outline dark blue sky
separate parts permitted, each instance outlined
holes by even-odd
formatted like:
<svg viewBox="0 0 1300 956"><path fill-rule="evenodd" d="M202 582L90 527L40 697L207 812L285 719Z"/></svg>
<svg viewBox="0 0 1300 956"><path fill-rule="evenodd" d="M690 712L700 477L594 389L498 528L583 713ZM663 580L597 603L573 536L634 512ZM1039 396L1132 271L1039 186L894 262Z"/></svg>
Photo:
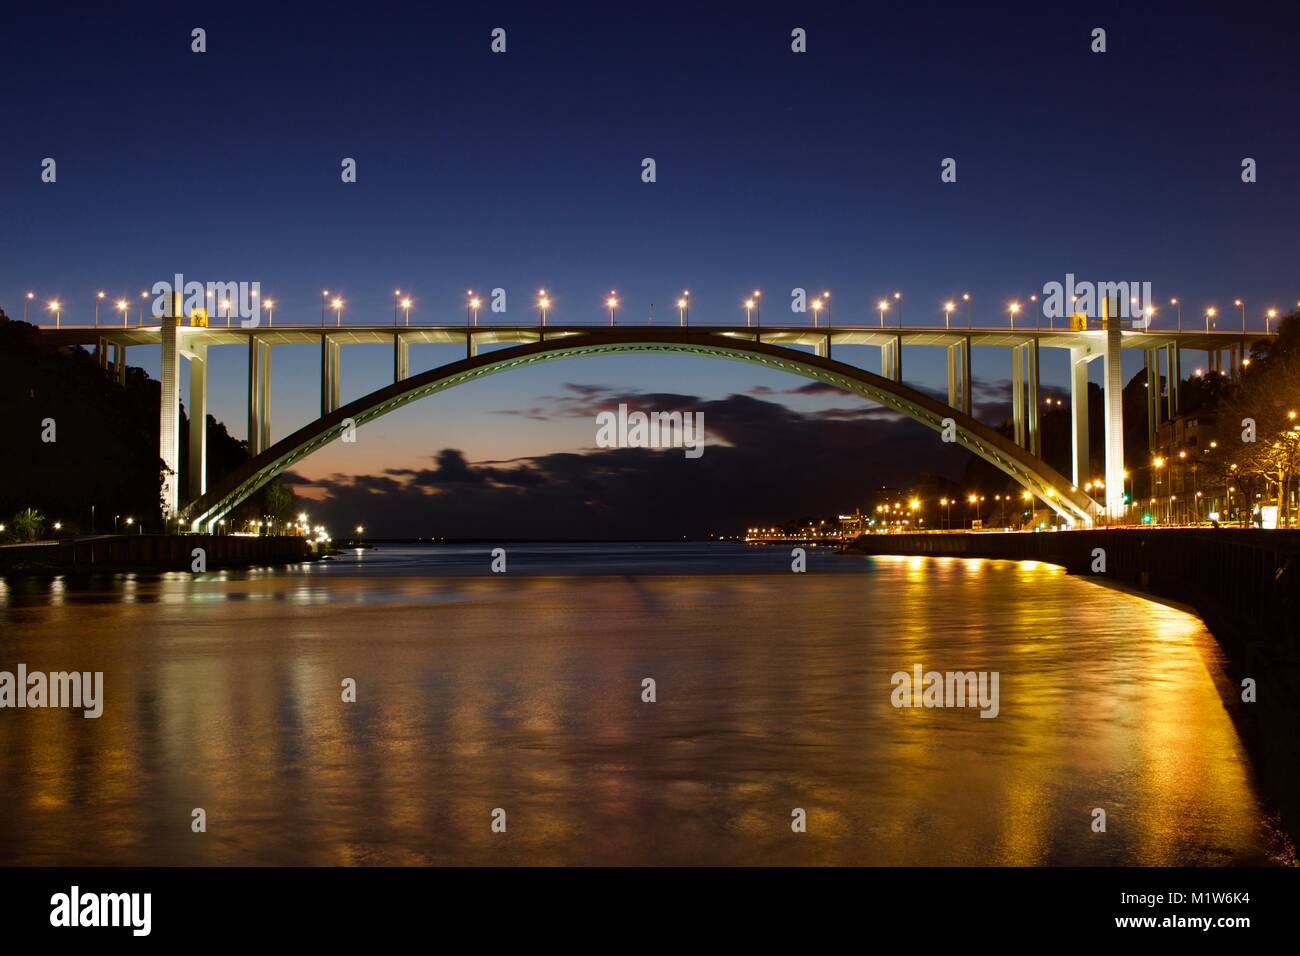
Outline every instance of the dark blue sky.
<svg viewBox="0 0 1300 956"><path fill-rule="evenodd" d="M792 287L832 290L835 322L873 321L878 297L902 289L907 324L941 321L943 300L970 290L977 323L1004 317L1006 304L1072 272L1081 279L1151 281L1158 301L1180 296L1189 324L1204 305L1244 297L1254 326L1267 305L1289 310L1300 297L1295 238L1300 212L1295 14L1243 6L1179 4L1138 12L1116 3L971 9L955 4L779 5L766 14L711 15L692 5L556 10L530 5L466 13L440 5L324 5L291 11L228 4L134 5L116 14L4 14L3 124L10 147L0 152L0 306L17 315L26 289L65 301L65 321L89 322L96 290L130 295L178 272L198 281L256 281L279 302L276 321L316 321L321 288L343 291L352 321L391 321L393 288L414 290L417 321L461 321L465 288L508 290L512 321L528 320L537 287L553 291L556 321L602 321L601 296L616 287L631 318L654 304L665 319L680 289L690 287L696 322L744 318L738 302L753 287L765 290L764 323L807 321L783 308ZM671 390L707 399L792 384L747 370L668 358L553 366L447 402L465 437L437 409L384 426L383 455L347 463L327 453L303 474L363 474L461 447L472 461L590 447L589 429L507 415L575 383L646 392ZM275 438L311 418L316 391L314 356L276 355ZM216 364L211 408L242 435L242 354ZM345 353L345 400L382 385L391 361L384 353ZM940 357L919 353L907 363L908 378L937 387ZM808 54L790 53L790 29L808 30ZM207 29L208 53L190 53L190 29ZM1106 28L1108 53L1089 52L1091 28ZM939 182L942 158L958 160L957 184ZM1259 182L1241 183L1241 158L1257 159ZM490 53L489 32L506 28L508 53ZM357 159L358 183L340 183L342 158ZM58 183L40 182L42 158L58 160ZM657 160L657 183L640 182L642 158ZM992 357L983 379L1008 377ZM1062 381L1064 365L1047 363L1045 377ZM840 356L876 368L877 357ZM443 360L431 350L412 367Z"/></svg>

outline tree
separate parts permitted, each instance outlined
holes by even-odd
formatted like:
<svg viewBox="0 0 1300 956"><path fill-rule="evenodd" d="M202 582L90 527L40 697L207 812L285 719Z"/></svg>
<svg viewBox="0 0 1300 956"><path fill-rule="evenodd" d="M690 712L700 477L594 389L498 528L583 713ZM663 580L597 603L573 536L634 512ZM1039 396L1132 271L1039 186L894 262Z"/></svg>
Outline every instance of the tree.
<svg viewBox="0 0 1300 956"><path fill-rule="evenodd" d="M13 520L15 533L20 540L30 542L39 540L45 521L45 516L36 510L29 507L18 513Z"/></svg>

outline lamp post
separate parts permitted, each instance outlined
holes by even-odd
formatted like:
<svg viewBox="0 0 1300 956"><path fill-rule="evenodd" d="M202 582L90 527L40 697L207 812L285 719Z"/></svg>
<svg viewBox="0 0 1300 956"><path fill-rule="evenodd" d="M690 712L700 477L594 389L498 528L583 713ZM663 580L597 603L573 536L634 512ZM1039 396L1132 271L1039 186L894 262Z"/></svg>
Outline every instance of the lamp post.
<svg viewBox="0 0 1300 956"><path fill-rule="evenodd" d="M612 289L605 303L609 311L610 323L611 328L615 325L615 311L619 303L617 297L615 290Z"/></svg>
<svg viewBox="0 0 1300 956"><path fill-rule="evenodd" d="M1277 317L1277 310L1274 308L1269 308L1266 313L1266 335L1270 334L1271 320Z"/></svg>
<svg viewBox="0 0 1300 956"><path fill-rule="evenodd" d="M471 325L477 326L478 313L481 305L481 300L469 290L470 297L468 303ZM409 323L409 299L406 300L408 308L408 325Z"/></svg>
<svg viewBox="0 0 1300 956"><path fill-rule="evenodd" d="M1239 298L1234 301L1234 305L1239 308L1240 312L1242 327L1242 331L1246 332L1246 324L1245 305L1242 299Z"/></svg>
<svg viewBox="0 0 1300 956"><path fill-rule="evenodd" d="M1021 309L1019 302L1011 302L1008 308L1010 316L1010 325L1013 330L1014 328L1015 317Z"/></svg>
<svg viewBox="0 0 1300 956"><path fill-rule="evenodd" d="M115 308L123 314L123 328L127 327L129 319L129 302L124 299L120 299L115 304Z"/></svg>
<svg viewBox="0 0 1300 956"><path fill-rule="evenodd" d="M34 299L34 292L30 291L24 295L24 308L23 319L26 324L27 321L27 311L29 302Z"/></svg>
<svg viewBox="0 0 1300 956"><path fill-rule="evenodd" d="M689 307L690 303L689 296L689 290L684 290L681 298L678 303L679 309L679 320L683 326L689 325Z"/></svg>
<svg viewBox="0 0 1300 956"><path fill-rule="evenodd" d="M755 305L755 323L757 326L761 326L761 292L758 290L754 290L752 295Z"/></svg>
<svg viewBox="0 0 1300 956"><path fill-rule="evenodd" d="M331 306L336 313L336 327L341 327L341 314L344 304L345 304L341 297L336 297L331 301Z"/></svg>
<svg viewBox="0 0 1300 956"><path fill-rule="evenodd" d="M262 303L266 309L268 314L268 327L273 327L273 314L275 305L275 301L270 298L265 298Z"/></svg>
<svg viewBox="0 0 1300 956"><path fill-rule="evenodd" d="M102 290L96 293L95 306L95 326L99 327L99 320L100 302L105 298L105 294Z"/></svg>
<svg viewBox="0 0 1300 956"><path fill-rule="evenodd" d="M751 297L743 301L743 305L746 313L746 323L747 327L752 326L751 315L755 303ZM817 303L814 303L814 310L819 307ZM816 320L813 324L816 325Z"/></svg>
<svg viewBox="0 0 1300 956"><path fill-rule="evenodd" d="M54 300L47 304L47 309L55 314L56 322L56 328L59 328L61 323L61 304L58 300Z"/></svg>
<svg viewBox="0 0 1300 956"><path fill-rule="evenodd" d="M967 305L968 319L968 328L972 327L973 315L973 307L971 303L971 293L963 293L963 301L965 301Z"/></svg>
<svg viewBox="0 0 1300 956"><path fill-rule="evenodd" d="M830 296L829 291L823 291L821 298L823 306L826 310L827 328L829 328L831 323L831 318L829 312L828 303Z"/></svg>
<svg viewBox="0 0 1300 956"><path fill-rule="evenodd" d="M1177 325L1177 329L1180 333L1182 331L1181 320L1181 304L1179 299L1175 297L1170 299L1170 304L1176 307Z"/></svg>
<svg viewBox="0 0 1300 956"><path fill-rule="evenodd" d="M537 305L539 310L540 324L543 327L547 325L547 315L551 302L544 289L539 290Z"/></svg>
<svg viewBox="0 0 1300 956"><path fill-rule="evenodd" d="M394 325L398 325L398 311L402 294L400 288L394 291Z"/></svg>
<svg viewBox="0 0 1300 956"><path fill-rule="evenodd" d="M677 304L679 312L679 326L685 326L685 310L687 305L687 301L684 297L678 299Z"/></svg>
<svg viewBox="0 0 1300 956"><path fill-rule="evenodd" d="M884 329L884 315L890 306L887 300L882 299L877 304L880 316L880 327Z"/></svg>
<svg viewBox="0 0 1300 956"><path fill-rule="evenodd" d="M222 306L225 312L226 322L227 329L231 326L231 300L227 299L223 301Z"/></svg>
<svg viewBox="0 0 1300 956"><path fill-rule="evenodd" d="M325 311L329 296L329 289L322 290L321 313L321 325L323 328L325 321Z"/></svg>
<svg viewBox="0 0 1300 956"><path fill-rule="evenodd" d="M138 320L139 325L143 326L143 301L148 298L148 292L143 290L140 293L141 302L139 303Z"/></svg>
<svg viewBox="0 0 1300 956"><path fill-rule="evenodd" d="M894 294L894 299L898 306L898 325L901 329L903 325L903 317L901 300L902 296L901 291L896 291Z"/></svg>
<svg viewBox="0 0 1300 956"><path fill-rule="evenodd" d="M950 320L951 314L955 307L955 303L949 301L944 304L945 324L945 329L950 328Z"/></svg>
<svg viewBox="0 0 1300 956"><path fill-rule="evenodd" d="M818 327L820 314L823 304L822 300L819 297L812 302L811 307L813 311L814 323L814 327Z"/></svg>

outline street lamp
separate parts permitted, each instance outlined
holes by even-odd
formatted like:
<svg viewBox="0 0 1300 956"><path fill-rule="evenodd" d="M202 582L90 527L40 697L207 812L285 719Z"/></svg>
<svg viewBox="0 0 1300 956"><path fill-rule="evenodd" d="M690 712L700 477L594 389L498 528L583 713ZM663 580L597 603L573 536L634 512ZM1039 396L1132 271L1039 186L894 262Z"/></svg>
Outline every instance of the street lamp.
<svg viewBox="0 0 1300 956"><path fill-rule="evenodd" d="M609 310L610 322L612 328L615 324L615 311L619 304L615 290L611 290L610 294L606 301L606 305Z"/></svg>
<svg viewBox="0 0 1300 956"><path fill-rule="evenodd" d="M746 325L751 327L751 314L755 304L753 298L748 298L743 303L746 313ZM821 306L815 302L813 307L815 312ZM816 321L814 323L816 326Z"/></svg>
<svg viewBox="0 0 1300 956"><path fill-rule="evenodd" d="M1020 311L1021 307L1019 302L1012 302L1009 306L1010 322L1011 328L1014 329L1015 316Z"/></svg>
<svg viewBox="0 0 1300 956"><path fill-rule="evenodd" d="M477 326L478 313L481 305L481 300L469 290L470 297L468 301L468 307L472 326ZM409 326L409 313L410 299L405 299L404 306L407 310L407 323Z"/></svg>
<svg viewBox="0 0 1300 956"><path fill-rule="evenodd" d="M685 326L685 310L687 305L687 301L684 297L678 299L677 304L679 311L679 326Z"/></svg>
<svg viewBox="0 0 1300 956"><path fill-rule="evenodd" d="M105 298L105 294L102 290L96 293L95 306L95 326L98 327L99 323L99 314L100 302Z"/></svg>
<svg viewBox="0 0 1300 956"><path fill-rule="evenodd" d="M53 300L47 304L47 309L55 314L56 320L56 328L60 328L61 318L61 303L57 300Z"/></svg>
<svg viewBox="0 0 1300 956"><path fill-rule="evenodd" d="M138 316L139 324L143 326L143 301L148 298L148 292L143 290L140 292L141 301L139 305Z"/></svg>
<svg viewBox="0 0 1300 956"><path fill-rule="evenodd" d="M24 295L24 317L23 319L26 324L27 321L27 312L28 302L34 299L34 292L30 291Z"/></svg>
<svg viewBox="0 0 1300 956"><path fill-rule="evenodd" d="M225 312L227 328L231 327L231 300L227 299L223 301L222 306Z"/></svg>
<svg viewBox="0 0 1300 956"><path fill-rule="evenodd" d="M967 303L968 321L968 328L972 327L973 315L973 307L971 304L971 293L963 293L963 301Z"/></svg>
<svg viewBox="0 0 1300 956"><path fill-rule="evenodd" d="M1212 306L1207 308L1205 313L1206 327L1206 332L1209 333L1211 324L1211 321L1217 313L1217 309Z"/></svg>
<svg viewBox="0 0 1300 956"><path fill-rule="evenodd" d="M328 289L322 290L321 315L321 325L324 326L325 318L325 310L330 294Z"/></svg>
<svg viewBox="0 0 1300 956"><path fill-rule="evenodd" d="M898 324L901 329L903 322L902 308L901 301L902 295L900 291L896 291L893 296L895 301L898 305Z"/></svg>
<svg viewBox="0 0 1300 956"><path fill-rule="evenodd" d="M1171 298L1170 304L1176 307L1177 319L1177 330L1181 333L1181 304L1178 298Z"/></svg>
<svg viewBox="0 0 1300 956"><path fill-rule="evenodd" d="M394 293L394 325L398 325L398 310L400 305L401 295L401 290L397 289Z"/></svg>
<svg viewBox="0 0 1300 956"><path fill-rule="evenodd" d="M827 327L830 328L831 322L828 306L828 301L830 297L829 291L824 291L821 297L823 307L827 307L826 319L827 317Z"/></svg>
<svg viewBox="0 0 1300 956"><path fill-rule="evenodd" d="M129 319L129 302L124 299L120 299L115 304L115 308L123 314L123 328L127 327Z"/></svg>
<svg viewBox="0 0 1300 956"><path fill-rule="evenodd" d="M268 327L273 326L273 313L275 305L275 301L270 298L262 299L262 303L268 313Z"/></svg>
<svg viewBox="0 0 1300 956"><path fill-rule="evenodd" d="M889 307L889 302L885 299L881 299L877 305L880 315L880 327L884 329L884 315Z"/></svg>
<svg viewBox="0 0 1300 956"><path fill-rule="evenodd" d="M544 327L547 323L547 315L551 302L544 289L539 290L537 305L539 309L540 323Z"/></svg>
<svg viewBox="0 0 1300 956"><path fill-rule="evenodd" d="M761 326L761 292L755 289L752 295L755 305L755 324Z"/></svg>
<svg viewBox="0 0 1300 956"><path fill-rule="evenodd" d="M344 303L341 297L335 297L331 303L331 307L336 311L336 327L341 327L341 313Z"/></svg>
<svg viewBox="0 0 1300 956"><path fill-rule="evenodd" d="M1246 326L1245 305L1243 300L1241 298L1234 300L1234 305L1238 307L1240 311L1242 326L1242 331L1246 332Z"/></svg>
<svg viewBox="0 0 1300 956"><path fill-rule="evenodd" d="M946 329L950 328L950 318L952 311L953 313L956 304L951 301L944 303L945 322L945 327Z"/></svg>
<svg viewBox="0 0 1300 956"><path fill-rule="evenodd" d="M679 323L684 326L689 324L689 290L684 290L682 296L678 301L679 315Z"/></svg>
<svg viewBox="0 0 1300 956"><path fill-rule="evenodd" d="M1269 308L1266 313L1266 335L1270 334L1271 320L1277 317L1277 310L1274 308Z"/></svg>
<svg viewBox="0 0 1300 956"><path fill-rule="evenodd" d="M812 302L811 307L813 311L814 321L814 327L819 326L819 317L823 304L822 300L819 297Z"/></svg>

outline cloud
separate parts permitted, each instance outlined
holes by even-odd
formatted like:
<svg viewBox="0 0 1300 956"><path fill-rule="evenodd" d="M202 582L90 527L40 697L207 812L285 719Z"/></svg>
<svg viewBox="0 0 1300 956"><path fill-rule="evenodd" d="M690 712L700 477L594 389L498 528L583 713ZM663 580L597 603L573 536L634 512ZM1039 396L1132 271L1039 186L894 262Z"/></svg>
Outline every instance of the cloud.
<svg viewBox="0 0 1300 956"><path fill-rule="evenodd" d="M332 476L314 483L292 474L287 480L320 502L312 507L333 528L363 523L376 537L527 538L678 538L733 532L751 524L812 515L824 516L865 504L873 486L906 484L923 471L957 478L966 464L966 452L940 441L938 433L869 404L803 412L747 394L713 400L673 393L619 394L608 388L568 386L564 394L540 401L548 414L592 415L596 412L624 402L647 409L697 411L704 414L705 450L701 459L687 459L681 449L595 449L489 462L470 462L459 450L444 447L430 456L428 468L391 469L377 475Z"/></svg>

